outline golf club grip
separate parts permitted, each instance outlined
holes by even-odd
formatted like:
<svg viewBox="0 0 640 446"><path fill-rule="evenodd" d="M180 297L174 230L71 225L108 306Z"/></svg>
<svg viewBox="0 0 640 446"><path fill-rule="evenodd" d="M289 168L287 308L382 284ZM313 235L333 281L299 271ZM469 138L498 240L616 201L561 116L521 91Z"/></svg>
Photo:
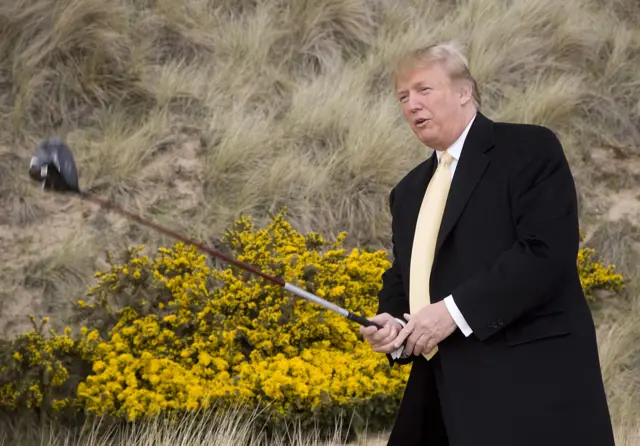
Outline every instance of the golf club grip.
<svg viewBox="0 0 640 446"><path fill-rule="evenodd" d="M349 312L348 316L348 320L349 319L360 324L360 325L368 327L369 326L375 326L379 329L383 328L384 327L366 318L357 315L353 313Z"/></svg>

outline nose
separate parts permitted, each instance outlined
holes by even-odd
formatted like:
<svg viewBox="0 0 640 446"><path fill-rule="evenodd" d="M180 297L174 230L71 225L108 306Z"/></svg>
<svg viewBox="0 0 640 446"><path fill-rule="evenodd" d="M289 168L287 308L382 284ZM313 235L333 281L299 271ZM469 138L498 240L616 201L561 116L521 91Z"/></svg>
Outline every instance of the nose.
<svg viewBox="0 0 640 446"><path fill-rule="evenodd" d="M407 106L409 110L410 111L414 113L421 110L422 109L422 105L420 101L418 96L411 93L408 95L407 102Z"/></svg>

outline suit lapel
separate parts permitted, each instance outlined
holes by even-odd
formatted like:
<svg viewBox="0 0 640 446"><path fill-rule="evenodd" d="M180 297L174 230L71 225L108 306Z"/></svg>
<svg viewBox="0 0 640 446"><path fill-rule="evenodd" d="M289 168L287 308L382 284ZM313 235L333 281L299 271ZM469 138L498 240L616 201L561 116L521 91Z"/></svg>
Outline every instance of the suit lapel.
<svg viewBox="0 0 640 446"><path fill-rule="evenodd" d="M470 129L464 144L460 159L459 159L449 193L436 243L436 255L460 216L466 204L489 164L490 159L486 152L494 146L492 122L478 112L474 122Z"/></svg>
<svg viewBox="0 0 640 446"><path fill-rule="evenodd" d="M407 229L408 233L408 246L412 247L415 234L416 224L426 189L437 166L437 158L434 151L431 156L424 163L420 168L420 171L413 182L410 186L411 192L407 195L412 198L407 203L407 220L408 224Z"/></svg>

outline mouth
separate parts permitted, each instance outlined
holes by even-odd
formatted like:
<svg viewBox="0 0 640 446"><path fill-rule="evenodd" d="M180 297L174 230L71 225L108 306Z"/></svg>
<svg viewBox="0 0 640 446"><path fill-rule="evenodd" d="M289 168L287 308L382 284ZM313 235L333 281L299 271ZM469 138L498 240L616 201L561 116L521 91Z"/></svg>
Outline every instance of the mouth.
<svg viewBox="0 0 640 446"><path fill-rule="evenodd" d="M425 118L419 118L414 121L415 126L419 128L424 127L429 120Z"/></svg>

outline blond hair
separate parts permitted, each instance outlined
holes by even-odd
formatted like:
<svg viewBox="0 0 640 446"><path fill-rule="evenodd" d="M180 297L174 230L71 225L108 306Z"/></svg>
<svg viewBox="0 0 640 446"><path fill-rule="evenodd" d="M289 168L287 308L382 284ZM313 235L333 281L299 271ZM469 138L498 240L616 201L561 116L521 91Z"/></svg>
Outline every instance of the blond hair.
<svg viewBox="0 0 640 446"><path fill-rule="evenodd" d="M396 63L393 75L395 83L400 78L416 68L424 68L435 62L440 63L444 68L452 81L459 80L463 80L467 81L471 84L472 92L472 100L476 107L480 108L482 102L476 80L471 74L469 66L468 60L455 44L449 43L445 44L436 44L416 49L402 56Z"/></svg>

